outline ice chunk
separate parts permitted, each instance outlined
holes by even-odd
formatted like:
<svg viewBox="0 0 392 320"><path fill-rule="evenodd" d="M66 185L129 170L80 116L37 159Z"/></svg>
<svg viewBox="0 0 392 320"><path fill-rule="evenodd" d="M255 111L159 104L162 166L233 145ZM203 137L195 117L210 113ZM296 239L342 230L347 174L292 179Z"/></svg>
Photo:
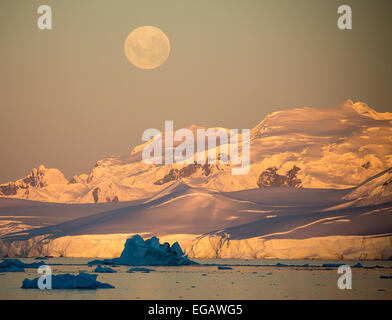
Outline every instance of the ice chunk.
<svg viewBox="0 0 392 320"><path fill-rule="evenodd" d="M126 272L131 273L136 272L149 273L154 271L156 270L145 268L131 268Z"/></svg>
<svg viewBox="0 0 392 320"><path fill-rule="evenodd" d="M0 272L24 272L24 268L37 268L42 265L45 263L43 261L31 263L29 264L24 263L17 259L4 259L0 264Z"/></svg>
<svg viewBox="0 0 392 320"><path fill-rule="evenodd" d="M217 266L218 270L231 270L234 268L223 266L218 266L218 268Z"/></svg>
<svg viewBox="0 0 392 320"><path fill-rule="evenodd" d="M345 265L342 263L335 264L331 263L330 264L326 263L328 264L323 264L322 267L331 268L337 268L341 266L341 265Z"/></svg>
<svg viewBox="0 0 392 320"><path fill-rule="evenodd" d="M352 266L354 268L363 268L363 265L362 264L358 262L358 263Z"/></svg>
<svg viewBox="0 0 392 320"><path fill-rule="evenodd" d="M277 262L276 267L288 267L288 265L286 264L278 263Z"/></svg>
<svg viewBox="0 0 392 320"><path fill-rule="evenodd" d="M78 275L67 274L53 275L52 278L52 289L87 289L110 288L114 288L114 286L106 283L102 283L96 280L97 275L88 274L81 271ZM21 288L26 289L38 289L38 278L30 280L26 278L24 280Z"/></svg>
<svg viewBox="0 0 392 320"><path fill-rule="evenodd" d="M105 264L110 265L119 265L142 266L153 266L164 265L168 266L197 264L196 262L189 260L187 256L185 256L180 246L176 241L171 247L169 243L160 244L159 239L154 236L151 238L144 241L142 237L138 235L135 235L127 240L120 257L112 259L96 260L89 262L89 265Z"/></svg>
<svg viewBox="0 0 392 320"><path fill-rule="evenodd" d="M95 270L94 271L94 272L99 273L116 273L117 271L112 269L112 268L107 267L103 267L100 265L98 266L97 266Z"/></svg>

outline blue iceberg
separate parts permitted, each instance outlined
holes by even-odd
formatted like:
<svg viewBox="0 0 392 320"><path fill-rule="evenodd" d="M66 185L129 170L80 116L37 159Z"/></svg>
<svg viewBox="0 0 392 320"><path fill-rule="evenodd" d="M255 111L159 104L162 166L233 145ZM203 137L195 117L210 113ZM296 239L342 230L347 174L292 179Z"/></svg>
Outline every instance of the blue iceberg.
<svg viewBox="0 0 392 320"><path fill-rule="evenodd" d="M44 265L43 261L31 263L30 264L21 262L20 260L16 259L4 259L0 264L0 272L25 272L24 268L37 268L42 265Z"/></svg>
<svg viewBox="0 0 392 320"><path fill-rule="evenodd" d="M138 267L140 268L131 268L126 272L130 273L139 272L145 273L149 273L155 271L154 269L142 268Z"/></svg>
<svg viewBox="0 0 392 320"><path fill-rule="evenodd" d="M99 260L95 260L88 263L89 266L94 265L106 264L107 265L118 265L141 266L170 266L185 265L198 264L195 262L190 260L183 252L177 241L171 247L169 243L160 244L159 239L154 236L151 238L144 241L142 237L138 235L136 235L126 240L124 249L119 258Z"/></svg>
<svg viewBox="0 0 392 320"><path fill-rule="evenodd" d="M114 286L106 283L102 283L96 280L97 275L89 274L81 272L77 275L68 274L52 275L52 289L87 289L110 288L114 288ZM24 280L21 288L26 289L38 289L38 278L30 280L26 278Z"/></svg>

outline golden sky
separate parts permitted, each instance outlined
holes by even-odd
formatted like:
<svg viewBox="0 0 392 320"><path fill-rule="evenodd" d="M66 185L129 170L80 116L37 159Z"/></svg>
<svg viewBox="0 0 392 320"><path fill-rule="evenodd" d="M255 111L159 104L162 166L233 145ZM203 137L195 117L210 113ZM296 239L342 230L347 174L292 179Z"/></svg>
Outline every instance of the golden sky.
<svg viewBox="0 0 392 320"><path fill-rule="evenodd" d="M141 133L148 128L164 129L164 120L173 120L177 129L193 124L234 128L252 128L272 111L302 106L325 107L335 105L348 98L363 101L380 112L391 111L392 39L392 1L347 0L343 1L325 0L136 0L114 0L110 1L88 0L48 0L43 3L51 6L53 13L53 30L38 30L37 25L37 8L44 2L31 0L0 0L0 104L1 108L0 127L0 183L19 178L41 163L62 170L67 177L89 171L96 161L106 156L126 154L136 145L141 144ZM153 70L139 70L127 61L123 49L125 39L133 29L145 25L159 27L168 36L171 46L170 56L162 66ZM353 11L353 30L343 32L337 28L337 7L342 4L350 4Z"/></svg>

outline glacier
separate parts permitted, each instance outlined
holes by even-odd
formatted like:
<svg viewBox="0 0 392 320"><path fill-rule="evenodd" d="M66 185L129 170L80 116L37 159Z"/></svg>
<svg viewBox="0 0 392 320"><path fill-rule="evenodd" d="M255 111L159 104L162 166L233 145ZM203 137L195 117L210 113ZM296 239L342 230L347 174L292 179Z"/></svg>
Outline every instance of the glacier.
<svg viewBox="0 0 392 320"><path fill-rule="evenodd" d="M255 189L225 193L210 190L193 188L184 183L173 182L171 186L143 202L127 203L128 206L91 214L45 227L38 227L16 232L6 233L0 240L0 255L4 257L31 257L46 256L61 257L116 258L121 256L127 240L138 234L145 239L156 235L163 241L169 243L174 249L179 244L189 258L314 259L352 259L363 260L386 259L392 257L392 209L390 182L392 169L388 169L367 180L355 188L340 190L332 189L276 188ZM27 223L31 217L20 218L23 223ZM76 205L68 205L70 211ZM161 231L155 233L151 229Z"/></svg>

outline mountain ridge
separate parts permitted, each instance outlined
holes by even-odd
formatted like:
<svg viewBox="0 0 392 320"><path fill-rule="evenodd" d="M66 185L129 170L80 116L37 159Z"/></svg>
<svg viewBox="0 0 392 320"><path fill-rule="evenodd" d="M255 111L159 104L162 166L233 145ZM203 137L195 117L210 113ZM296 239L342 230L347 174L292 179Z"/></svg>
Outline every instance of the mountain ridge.
<svg viewBox="0 0 392 320"><path fill-rule="evenodd" d="M192 164L188 165L173 164L169 165L148 165L141 161L142 150L149 142L136 146L127 156L113 156L98 160L89 173L74 176L70 180L66 179L59 169L47 169L43 166L33 170L29 175L14 182L0 184L0 197L6 197L64 203L85 203L123 201L130 201L151 196L165 188L169 182L183 180L191 186L208 188L224 192L250 189L260 187L269 187L269 184L260 183L261 176L266 172L272 177L273 184L311 188L334 188L343 189L356 186L368 178L392 166L392 142L392 113L378 113L364 103L347 100L337 106L323 109L306 107L274 112L269 114L251 130L251 168L246 176L231 176L231 165L219 163L204 169L198 168ZM292 168L298 168L295 183L289 183L283 178ZM188 127L195 131L199 126L193 125Z"/></svg>

